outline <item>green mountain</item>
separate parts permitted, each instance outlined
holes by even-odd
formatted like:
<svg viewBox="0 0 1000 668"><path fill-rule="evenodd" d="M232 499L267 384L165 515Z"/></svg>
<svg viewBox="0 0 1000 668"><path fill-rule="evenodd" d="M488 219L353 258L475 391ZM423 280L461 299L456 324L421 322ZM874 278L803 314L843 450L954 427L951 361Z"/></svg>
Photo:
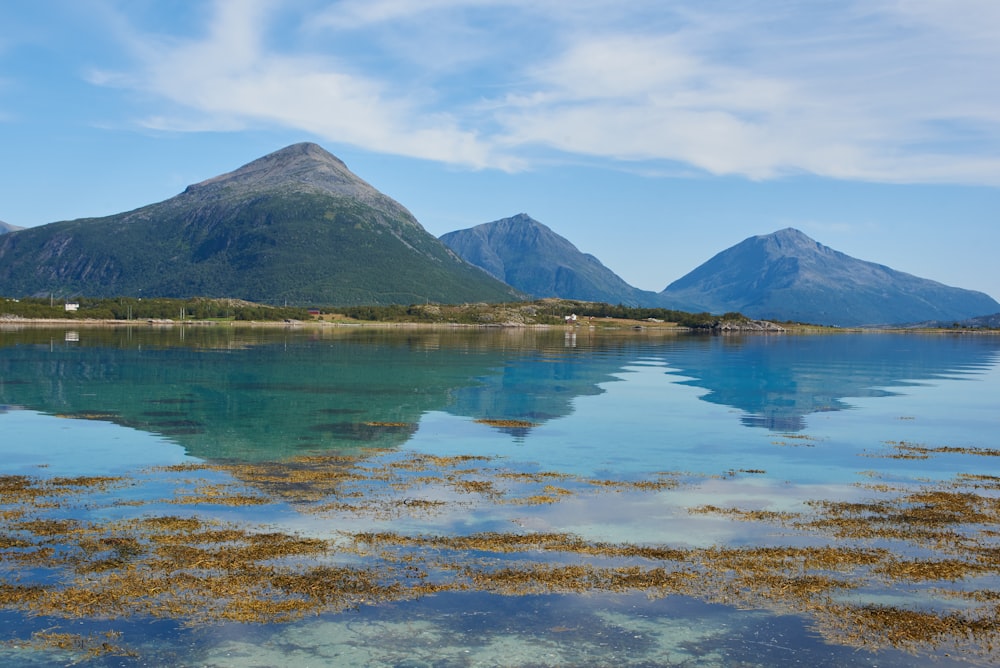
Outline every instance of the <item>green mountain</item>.
<svg viewBox="0 0 1000 668"><path fill-rule="evenodd" d="M538 298L550 297L636 306L660 306L657 294L641 290L630 285L605 266L593 255L582 253L569 241L526 214L522 213L512 217L445 234L439 238L461 257L522 292Z"/></svg>
<svg viewBox="0 0 1000 668"><path fill-rule="evenodd" d="M267 303L368 304L454 303L472 301L508 302L520 297L513 289L462 260L420 225L408 210L350 172L344 163L315 144L301 143L277 151L231 172L188 187L184 192L168 200L112 216L53 223L0 236L0 294L11 296L42 295L72 296L229 297Z"/></svg>
<svg viewBox="0 0 1000 668"><path fill-rule="evenodd" d="M668 307L681 310L718 312L737 311L753 318L796 321L843 326L898 324L937 320L950 322L1000 312L1000 304L984 293L952 287L848 256L816 242L798 230L788 228L771 234L752 237L718 254L659 293Z"/></svg>

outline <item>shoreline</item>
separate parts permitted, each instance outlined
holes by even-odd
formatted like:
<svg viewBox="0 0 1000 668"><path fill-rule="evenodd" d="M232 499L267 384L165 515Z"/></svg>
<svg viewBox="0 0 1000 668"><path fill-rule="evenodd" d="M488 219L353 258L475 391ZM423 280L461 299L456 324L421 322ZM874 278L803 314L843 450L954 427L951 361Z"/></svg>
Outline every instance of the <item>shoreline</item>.
<svg viewBox="0 0 1000 668"><path fill-rule="evenodd" d="M669 323L654 323L611 319L573 324L515 323L401 322L306 320L260 321L233 320L229 321L201 320L139 319L134 320L0 317L0 331L24 328L42 329L103 328L113 329L128 328L167 329L179 327L251 329L255 328L280 329L372 328L379 329L525 330L590 331L688 333L700 331L691 328ZM979 329L914 328L894 327L827 327L819 325L785 325L777 329L766 330L747 328L707 330L703 333L726 336L751 334L764 335L840 334L859 333L870 334L887 333L1000 335L1000 330Z"/></svg>
<svg viewBox="0 0 1000 668"><path fill-rule="evenodd" d="M545 324L511 324L507 325L455 323L356 321L298 320L268 321L233 320L233 321L148 319L121 320L111 319L87 319L9 318L0 318L0 330L13 326L36 327L40 328L95 327L121 328L126 327L161 328L186 327L237 328L310 328L353 327L414 328L515 329L527 328L534 329L573 329L573 326ZM674 328L680 330L685 328Z"/></svg>

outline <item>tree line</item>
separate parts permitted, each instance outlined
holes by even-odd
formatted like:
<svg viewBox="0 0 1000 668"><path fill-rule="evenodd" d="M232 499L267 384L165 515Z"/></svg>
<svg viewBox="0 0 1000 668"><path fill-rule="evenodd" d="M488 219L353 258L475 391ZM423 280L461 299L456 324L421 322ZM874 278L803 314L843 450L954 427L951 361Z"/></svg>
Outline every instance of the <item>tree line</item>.
<svg viewBox="0 0 1000 668"><path fill-rule="evenodd" d="M66 310L64 300L34 297L19 299L0 298L0 316L41 319L166 320L220 320L253 321L307 320L313 317L307 308L296 306L271 306L237 300L198 298L187 299L122 297L118 298L75 298L72 303L79 305L76 310ZM744 322L749 319L739 313L727 313L720 316L707 313L692 313L670 309L567 300L544 300L530 303L535 307L534 321L540 324L558 324L573 313L580 318L612 318L638 321L657 320L695 329L711 328L721 321ZM356 320L375 322L482 322L482 313L503 305L474 304L430 308L427 304L392 305L328 306L317 310L328 313L335 312Z"/></svg>
<svg viewBox="0 0 1000 668"><path fill-rule="evenodd" d="M566 317L574 314L579 318L612 318L628 320L645 321L652 319L673 323L693 329L709 329L722 321L733 322L745 322L750 319L739 313L733 312L717 315L706 313L692 313L664 308L636 307L626 305L566 300L545 300L531 303L537 308L533 321L541 324L562 324ZM335 311L350 318L365 321L400 322L481 322L480 314L492 306L484 304L475 304L458 307L446 307L442 309L428 309L426 305L374 305L339 307Z"/></svg>
<svg viewBox="0 0 1000 668"><path fill-rule="evenodd" d="M71 301L79 307L75 310L67 310L64 301L47 298L0 299L0 317L7 316L36 319L177 320L209 320L268 321L291 319L306 319L310 317L307 309L299 307L275 307L233 300L196 298L190 299L148 298L92 298L80 297Z"/></svg>

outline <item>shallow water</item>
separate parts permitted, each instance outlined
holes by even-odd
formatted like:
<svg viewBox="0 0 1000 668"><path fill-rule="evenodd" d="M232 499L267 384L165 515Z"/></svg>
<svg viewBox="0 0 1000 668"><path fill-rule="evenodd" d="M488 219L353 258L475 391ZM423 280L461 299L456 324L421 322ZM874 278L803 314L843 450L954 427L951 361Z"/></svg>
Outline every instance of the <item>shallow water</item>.
<svg viewBox="0 0 1000 668"><path fill-rule="evenodd" d="M9 665L382 665L386 666L725 665L987 665L995 662L1000 520L1000 336L986 335L844 334L825 336L703 336L599 330L218 329L0 330L0 473L7 485L0 516L4 605L0 660ZM225 540L189 544L157 523L176 517L232 531ZM234 549L263 534L313 541L250 557Z"/></svg>

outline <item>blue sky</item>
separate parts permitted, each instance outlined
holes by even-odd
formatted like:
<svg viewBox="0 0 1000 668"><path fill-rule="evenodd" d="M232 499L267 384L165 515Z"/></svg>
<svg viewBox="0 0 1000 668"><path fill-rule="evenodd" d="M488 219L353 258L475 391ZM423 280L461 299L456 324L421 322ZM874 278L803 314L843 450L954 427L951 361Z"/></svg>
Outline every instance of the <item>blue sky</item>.
<svg viewBox="0 0 1000 668"><path fill-rule="evenodd" d="M1000 297L1000 3L995 0L574 0L2 0L0 9L0 220L22 226L117 213L171 197L196 182L233 169L292 142L315 141L345 161L354 172L407 207L435 236L525 211L638 287L658 291L716 253L750 236L792 226L834 249L934 280Z"/></svg>

